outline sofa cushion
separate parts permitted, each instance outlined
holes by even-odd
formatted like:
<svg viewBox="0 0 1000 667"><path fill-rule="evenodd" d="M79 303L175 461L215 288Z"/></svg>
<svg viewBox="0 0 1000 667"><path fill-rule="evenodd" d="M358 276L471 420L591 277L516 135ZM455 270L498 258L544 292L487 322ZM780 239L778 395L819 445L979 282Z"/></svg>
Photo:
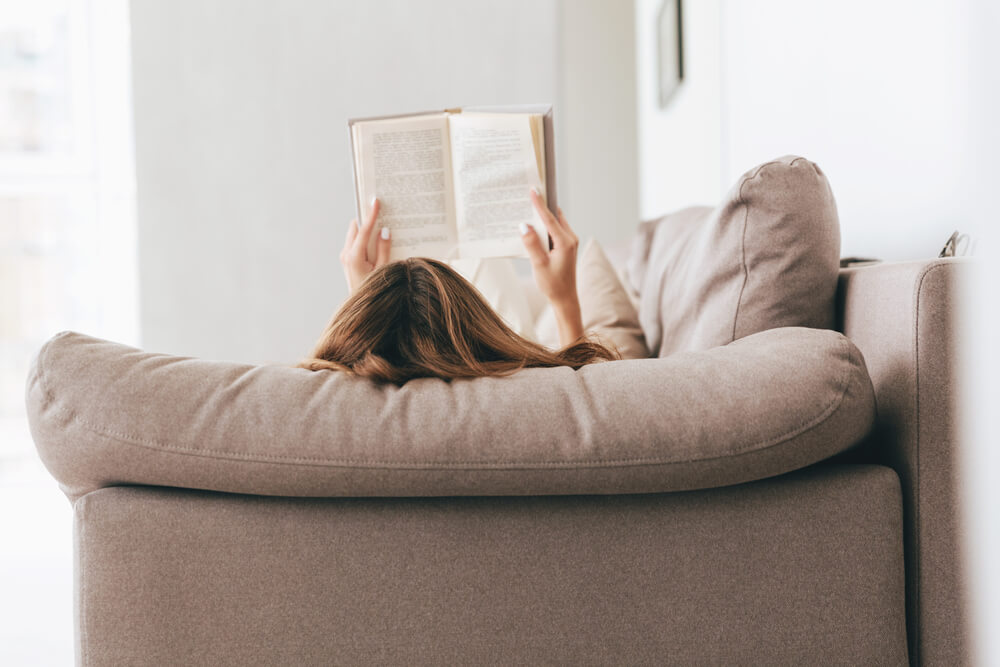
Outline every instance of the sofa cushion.
<svg viewBox="0 0 1000 667"><path fill-rule="evenodd" d="M868 432L874 416L873 390L863 359L849 339L834 331L786 328L750 336L728 346L670 357L597 363L575 371L567 367L528 369L509 377L462 380L417 379L397 388L337 372L210 361L147 352L71 332L59 334L42 346L26 383L29 423L43 461L72 499L104 486L127 484L158 485L263 495L304 496L403 496L596 494L656 492L722 486L784 473L811 464L848 448Z"/></svg>
<svg viewBox="0 0 1000 667"><path fill-rule="evenodd" d="M585 331L593 334L601 342L615 347L624 359L642 359L650 356L646 347L636 308L625 289L614 267L609 260L602 247L596 240L591 239L582 250L578 275L578 288L582 319Z"/></svg>
<svg viewBox="0 0 1000 667"><path fill-rule="evenodd" d="M628 281L640 295L639 317L651 355L663 357L682 351L706 350L770 328L797 326L824 328L833 327L835 292L838 278L840 243L839 222L834 198L825 176L815 164L801 157L787 156L761 165L744 174L717 208L692 207L643 224L634 240L627 266Z"/></svg>

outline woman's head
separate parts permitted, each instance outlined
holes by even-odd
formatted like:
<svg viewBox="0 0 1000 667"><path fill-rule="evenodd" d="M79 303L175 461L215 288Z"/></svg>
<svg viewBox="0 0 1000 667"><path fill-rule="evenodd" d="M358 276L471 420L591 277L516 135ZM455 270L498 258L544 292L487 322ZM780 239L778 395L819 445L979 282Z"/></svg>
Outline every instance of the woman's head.
<svg viewBox="0 0 1000 667"><path fill-rule="evenodd" d="M446 264L426 258L412 258L387 264L375 270L348 299L331 321L309 359L300 362L299 367L315 370L343 370L378 381L400 384L417 377L458 378L508 374L525 367L580 366L599 360L609 360L619 358L604 346L584 339L558 352L553 352L518 335L510 329L471 284Z"/></svg>

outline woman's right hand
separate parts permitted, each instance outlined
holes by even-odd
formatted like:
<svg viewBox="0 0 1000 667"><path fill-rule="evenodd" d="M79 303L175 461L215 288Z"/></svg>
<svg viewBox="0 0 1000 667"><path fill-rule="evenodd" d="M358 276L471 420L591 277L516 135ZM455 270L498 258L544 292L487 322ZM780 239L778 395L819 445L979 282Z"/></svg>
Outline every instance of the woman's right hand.
<svg viewBox="0 0 1000 667"><path fill-rule="evenodd" d="M579 241L563 215L562 210L558 209L558 218L548 209L540 196L532 188L530 195L533 206L541 218L552 241L552 249L540 238L533 228L522 223L521 229L522 239L532 264L534 278L540 290L553 306L559 328L561 345L569 345L584 334L576 281L576 264Z"/></svg>
<svg viewBox="0 0 1000 667"><path fill-rule="evenodd" d="M364 224L359 227L356 220L352 220L349 224L345 244L340 254L340 260L344 270L350 292L353 294L357 288L374 269L388 263L391 245L390 233L388 227L383 227L376 242L375 257L371 258L367 255L370 241L380 209L380 203L378 199L373 199L371 214Z"/></svg>

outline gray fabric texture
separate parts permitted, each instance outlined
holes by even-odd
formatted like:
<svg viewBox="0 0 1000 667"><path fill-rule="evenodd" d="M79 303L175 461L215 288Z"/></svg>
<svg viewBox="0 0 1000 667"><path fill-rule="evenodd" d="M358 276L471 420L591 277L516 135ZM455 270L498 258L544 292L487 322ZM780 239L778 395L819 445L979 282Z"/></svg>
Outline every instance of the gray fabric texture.
<svg viewBox="0 0 1000 667"><path fill-rule="evenodd" d="M645 665L902 665L906 660L899 481L890 469L879 466L824 466L761 482L701 492L618 496L379 499L283 499L146 488L107 488L85 495L75 505L79 575L80 656L83 665L484 665L488 664Z"/></svg>
<svg viewBox="0 0 1000 667"><path fill-rule="evenodd" d="M511 377L447 382L435 379L414 380L398 388L335 372L208 361L147 352L74 333L58 334L41 349L28 379L27 406L32 433L44 463L72 499L102 486L121 484L158 485L264 495L333 496L510 495L649 492L694 489L733 484L795 470L846 449L866 435L874 417L873 392L863 360L849 340L838 332L790 328L764 332L724 347L672 357L599 363L574 371L568 367L524 370Z"/></svg>
<svg viewBox="0 0 1000 667"><path fill-rule="evenodd" d="M790 326L832 328L834 300L839 267L840 235L836 203L824 173L813 163L801 157L788 156L758 166L744 174L717 208L692 207L643 224L635 238L627 264L627 280L639 294L639 318L650 354L662 357L684 351L710 349L767 329Z"/></svg>
<svg viewBox="0 0 1000 667"><path fill-rule="evenodd" d="M971 264L961 259L890 263L845 270L841 275L838 304L840 326L865 354L877 396L878 418L874 432L863 450L863 460L876 461L895 468L902 482L908 583L907 594L910 653L915 665L960 665L972 663L965 605L967 584L964 565L959 469L960 451L957 368L960 337L955 322L963 281L970 280Z"/></svg>

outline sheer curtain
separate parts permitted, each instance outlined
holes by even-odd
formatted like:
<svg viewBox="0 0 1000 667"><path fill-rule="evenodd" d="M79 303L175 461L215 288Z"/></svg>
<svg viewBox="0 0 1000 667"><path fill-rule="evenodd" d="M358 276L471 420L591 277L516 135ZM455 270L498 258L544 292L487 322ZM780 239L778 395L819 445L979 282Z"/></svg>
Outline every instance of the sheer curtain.
<svg viewBox="0 0 1000 667"><path fill-rule="evenodd" d="M137 270L127 0L0 0L0 524L5 529L0 551L0 664L70 664L73 660L71 525L71 509L39 462L30 439L24 413L24 380L34 352L52 334L68 328L132 344L138 343Z"/></svg>

